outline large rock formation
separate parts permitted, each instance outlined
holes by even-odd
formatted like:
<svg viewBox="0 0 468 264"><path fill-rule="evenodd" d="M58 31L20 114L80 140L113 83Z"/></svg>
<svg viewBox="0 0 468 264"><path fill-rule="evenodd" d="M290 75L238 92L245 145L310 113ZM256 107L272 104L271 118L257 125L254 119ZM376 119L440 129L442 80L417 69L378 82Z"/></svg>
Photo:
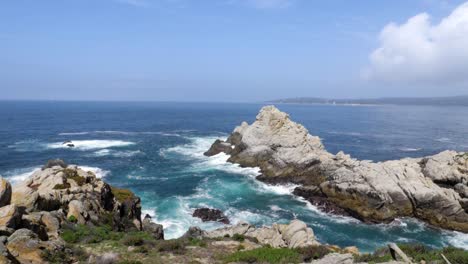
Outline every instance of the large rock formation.
<svg viewBox="0 0 468 264"><path fill-rule="evenodd" d="M228 218L226 217L222 211L218 209L206 208L198 208L193 212L192 216L200 218L203 222L211 221L215 221L220 222L225 224L229 224L230 222Z"/></svg>
<svg viewBox="0 0 468 264"><path fill-rule="evenodd" d="M298 220L294 220L289 224L274 224L270 227L256 227L246 223L240 223L236 225L222 228L207 232L203 232L202 236L212 238L224 237L227 236L232 237L236 235L240 235L256 239L261 244L277 248L295 248L319 245L320 243L316 241L313 230L307 226L304 222Z"/></svg>
<svg viewBox="0 0 468 264"><path fill-rule="evenodd" d="M5 180L0 177L0 199L4 204L0 208L0 237L9 237L0 242L0 263L43 263L44 250L53 254L65 250L65 243L60 236L60 230L63 225L80 224L92 226L97 225L111 225L116 231L141 230L148 231L156 239L164 239L162 226L153 223L148 219L142 222L140 199L128 190L113 188L89 171L85 171L74 165L66 165L63 161L55 160L47 163L41 170L36 172L25 181L8 190L12 186Z"/></svg>
<svg viewBox="0 0 468 264"><path fill-rule="evenodd" d="M291 182L303 185L295 190L296 194L303 196L312 202L334 211L351 215L365 221L376 222L388 222L397 217L406 216L414 216L438 227L468 232L468 154L451 151L445 151L436 155L422 158L409 158L383 162L359 161L341 152L335 155L326 151L319 138L310 135L305 127L290 120L288 115L273 106L265 106L258 115L255 122L250 125L244 122L236 128L226 141L217 140L205 155L213 155L222 152L231 155L228 161L248 167L259 167L262 173L257 179L271 183L280 183Z"/></svg>

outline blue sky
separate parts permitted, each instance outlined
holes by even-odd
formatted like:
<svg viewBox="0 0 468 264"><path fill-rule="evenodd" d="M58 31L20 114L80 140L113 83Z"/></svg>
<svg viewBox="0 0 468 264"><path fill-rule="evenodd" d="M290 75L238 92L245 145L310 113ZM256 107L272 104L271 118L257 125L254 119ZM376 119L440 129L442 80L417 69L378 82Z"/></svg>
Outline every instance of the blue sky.
<svg viewBox="0 0 468 264"><path fill-rule="evenodd" d="M468 94L467 40L468 26L468 5L462 9L464 1L425 0L402 1L346 0L150 0L29 0L6 0L0 2L0 99L101 100L225 101L260 101L279 98L300 96L346 98L392 96L438 96Z"/></svg>

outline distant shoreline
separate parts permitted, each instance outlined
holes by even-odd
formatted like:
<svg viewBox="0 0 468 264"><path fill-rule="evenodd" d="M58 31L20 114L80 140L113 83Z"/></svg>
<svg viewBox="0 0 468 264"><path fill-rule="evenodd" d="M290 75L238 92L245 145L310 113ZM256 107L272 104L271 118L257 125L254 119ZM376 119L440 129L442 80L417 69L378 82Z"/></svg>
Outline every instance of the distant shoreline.
<svg viewBox="0 0 468 264"><path fill-rule="evenodd" d="M295 104L299 104L308 105L312 104L317 105L334 105L357 106L366 106L389 105L435 106L468 106L468 94L463 96L441 97L391 97L385 98L363 99L333 99L323 98L305 97L289 98L266 101L266 103Z"/></svg>

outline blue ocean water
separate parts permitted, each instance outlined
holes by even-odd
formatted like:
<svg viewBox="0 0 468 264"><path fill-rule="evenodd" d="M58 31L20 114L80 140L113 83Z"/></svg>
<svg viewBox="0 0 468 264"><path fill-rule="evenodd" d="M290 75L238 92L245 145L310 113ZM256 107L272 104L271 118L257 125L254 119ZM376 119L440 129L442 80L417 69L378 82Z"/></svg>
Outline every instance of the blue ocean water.
<svg viewBox="0 0 468 264"><path fill-rule="evenodd" d="M198 219L190 217L194 208L206 206L218 208L224 211L232 222L245 221L258 225L268 225L274 222L287 222L296 218L303 220L312 227L320 241L341 246L357 245L362 251L370 251L389 242L418 242L435 247L454 245L468 249L468 234L439 230L412 219L401 219L391 224L367 225L353 219L326 215L303 200L291 195L292 186L273 186L264 184L254 179L258 172L255 168L240 168L236 165L226 163L227 156L223 154L208 158L202 155L216 138L224 138L243 121L252 122L262 104L207 103L143 103L77 102L34 102L0 101L0 174L14 182L24 179L49 159L60 158L94 171L111 184L132 190L142 198L144 212L153 216L156 221L164 225L166 238L173 238L181 235L193 224L209 229L222 226L217 223L203 223ZM343 106L321 105L278 105L280 109L290 114L291 118L307 127L311 134L320 136L328 150L333 153L343 150L357 158L377 161L434 154L445 149L468 151L468 108L457 107L405 106ZM72 140L76 146L72 149L63 147L62 142Z"/></svg>

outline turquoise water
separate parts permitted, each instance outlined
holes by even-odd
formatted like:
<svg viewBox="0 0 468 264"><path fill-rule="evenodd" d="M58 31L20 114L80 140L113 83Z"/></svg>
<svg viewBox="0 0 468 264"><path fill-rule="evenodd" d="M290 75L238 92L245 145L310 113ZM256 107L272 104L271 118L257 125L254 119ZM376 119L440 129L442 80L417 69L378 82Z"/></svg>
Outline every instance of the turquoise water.
<svg viewBox="0 0 468 264"><path fill-rule="evenodd" d="M271 186L254 180L258 172L255 168L242 168L226 162L227 156L223 154L211 158L202 155L216 138L225 138L234 127L244 120L252 122L261 104L129 103L29 102L0 102L0 174L14 182L25 178L47 160L53 158L62 158L71 163L75 163L94 171L113 185L131 189L142 198L144 212L153 216L156 221L164 225L166 238L174 238L180 236L193 224L209 229L223 226L217 223L203 223L190 215L195 208L207 206L222 209L232 222L246 221L258 225L268 225L275 222L288 222L293 219L301 219L312 227L320 241L341 246L357 245L362 251L370 251L389 242L419 242L435 247L450 245L468 248L468 235L431 228L416 220L401 219L391 224L367 225L350 218L332 216L324 214L303 200L290 194L294 186ZM433 154L445 149L468 150L468 121L467 108L443 107L378 106L374 107L279 105L280 109L290 113L292 119L304 124L310 132L323 138L326 148L333 153L342 150L360 159L381 160ZM71 140L77 145L75 149L64 148L61 143L66 140Z"/></svg>

